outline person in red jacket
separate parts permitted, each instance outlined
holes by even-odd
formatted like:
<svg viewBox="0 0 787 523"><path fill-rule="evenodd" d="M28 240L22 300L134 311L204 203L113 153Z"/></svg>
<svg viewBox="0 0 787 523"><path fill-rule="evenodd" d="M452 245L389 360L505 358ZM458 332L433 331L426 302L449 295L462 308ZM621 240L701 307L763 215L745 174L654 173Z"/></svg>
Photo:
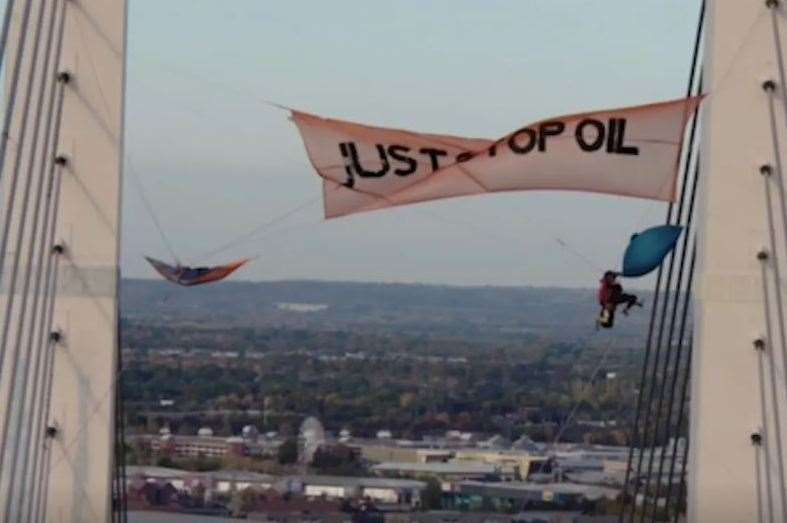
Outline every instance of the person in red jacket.
<svg viewBox="0 0 787 523"><path fill-rule="evenodd" d="M617 281L618 272L610 271L606 271L603 277L600 281L600 286L598 292L598 301L602 308L600 316L598 320L598 325L605 328L611 328L614 323L614 316L617 305L622 304L627 305L622 312L627 315L631 307L636 306L642 306L636 295L624 293L621 285Z"/></svg>

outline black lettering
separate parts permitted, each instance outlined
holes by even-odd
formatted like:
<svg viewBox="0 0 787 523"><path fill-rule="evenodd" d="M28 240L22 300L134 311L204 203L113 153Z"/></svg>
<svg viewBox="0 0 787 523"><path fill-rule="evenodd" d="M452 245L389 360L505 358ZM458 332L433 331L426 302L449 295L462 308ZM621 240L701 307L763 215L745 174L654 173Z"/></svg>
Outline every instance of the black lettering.
<svg viewBox="0 0 787 523"><path fill-rule="evenodd" d="M476 154L472 152L466 151L465 152L459 153L456 157L456 162L458 163L462 163L468 161L474 157L476 156Z"/></svg>
<svg viewBox="0 0 787 523"><path fill-rule="evenodd" d="M414 173L417 169L417 161L411 157L403 154L409 152L411 148L401 145L390 145L388 148L388 154L394 159L405 164L406 168L401 167L394 169L394 173L400 176L407 176Z"/></svg>
<svg viewBox="0 0 787 523"><path fill-rule="evenodd" d="M376 144L376 148L382 165L380 169L376 171L368 171L364 169L359 160L356 146L354 142L348 142L347 147L349 151L353 167L358 176L376 178L384 176L389 171L390 167L384 147L380 144Z"/></svg>
<svg viewBox="0 0 787 523"><path fill-rule="evenodd" d="M583 120L578 123L575 132L576 141L582 150L588 152L592 152L598 150L604 144L605 136L605 127L602 121L588 118ZM588 143L585 138L584 133L584 129L588 126L594 127L596 131L596 135L594 141Z"/></svg>
<svg viewBox="0 0 787 523"><path fill-rule="evenodd" d="M432 170L433 172L439 169L439 165L438 158L441 157L447 156L447 151L443 150L431 148L423 148L418 151L422 154L428 155L430 157Z"/></svg>
<svg viewBox="0 0 787 523"><path fill-rule="evenodd" d="M561 134L565 128L565 124L561 121L552 121L548 122L544 122L539 125L539 131L538 150L542 152L546 151L546 140L547 136L556 136Z"/></svg>
<svg viewBox="0 0 787 523"><path fill-rule="evenodd" d="M624 145L625 135L626 119L618 119L617 134L617 144L616 151L618 154L631 155L639 155L639 148L635 146L628 146Z"/></svg>
<svg viewBox="0 0 787 523"><path fill-rule="evenodd" d="M617 118L610 118L609 123L607 135L606 146L607 153L614 153L616 145L615 140L616 140Z"/></svg>
<svg viewBox="0 0 787 523"><path fill-rule="evenodd" d="M345 171L347 175L347 179L342 185L351 189L354 185L354 177L353 172L351 166L347 163L348 158L347 143L339 143L339 146L342 157L345 159Z"/></svg>
<svg viewBox="0 0 787 523"><path fill-rule="evenodd" d="M537 134L533 129L527 128L522 128L513 133L508 139L508 146L515 154L526 154L532 150L536 146L537 140ZM524 134L528 136L528 143L525 145L521 145L517 143L517 137Z"/></svg>

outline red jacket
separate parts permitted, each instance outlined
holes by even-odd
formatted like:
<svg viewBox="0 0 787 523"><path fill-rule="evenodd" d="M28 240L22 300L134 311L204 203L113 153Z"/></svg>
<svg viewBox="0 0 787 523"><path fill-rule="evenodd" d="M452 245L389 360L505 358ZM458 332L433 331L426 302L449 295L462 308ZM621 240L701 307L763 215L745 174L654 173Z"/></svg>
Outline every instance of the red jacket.
<svg viewBox="0 0 787 523"><path fill-rule="evenodd" d="M600 282L601 284L598 291L598 298L600 306L605 306L612 301L613 294L613 290L616 284L611 284L607 283L605 279L601 279Z"/></svg>

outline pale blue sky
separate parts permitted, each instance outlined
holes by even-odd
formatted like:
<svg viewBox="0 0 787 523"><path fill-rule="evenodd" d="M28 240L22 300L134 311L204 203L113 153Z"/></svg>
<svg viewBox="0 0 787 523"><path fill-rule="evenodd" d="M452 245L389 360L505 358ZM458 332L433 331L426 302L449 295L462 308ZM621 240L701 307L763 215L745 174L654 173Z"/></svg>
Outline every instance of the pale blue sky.
<svg viewBox="0 0 787 523"><path fill-rule="evenodd" d="M284 112L264 105L266 99L324 115L379 125L472 136L497 137L533 120L581 111L636 104L684 96L698 7L698 0L400 0L396 1L130 0L127 105L127 153L183 261L202 263L258 254L262 257L237 274L237 278L259 280L298 278L470 284L593 286L597 279L596 269L555 242L556 235L602 268L615 267L633 230L663 221L664 204L589 194L535 192L462 198L322 222L320 201L314 203L262 237L207 261L202 255L227 240L320 194L320 182L308 163L299 136ZM122 270L127 277L154 277L141 256L169 257L143 207L134 182L126 176Z"/></svg>

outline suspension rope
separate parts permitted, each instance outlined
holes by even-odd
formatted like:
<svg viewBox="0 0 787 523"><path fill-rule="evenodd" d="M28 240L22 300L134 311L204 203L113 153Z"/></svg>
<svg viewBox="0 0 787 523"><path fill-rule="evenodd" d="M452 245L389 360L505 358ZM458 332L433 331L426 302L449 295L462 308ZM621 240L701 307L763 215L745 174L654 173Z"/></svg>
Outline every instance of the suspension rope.
<svg viewBox="0 0 787 523"><path fill-rule="evenodd" d="M652 373L649 385L645 381L641 385L640 394L644 393L647 387L647 399L644 405L644 418L642 422L642 443L637 462L637 470L635 478L640 478L643 472L643 466L645 450L648 445L648 435L651 434L651 450L648 457L648 469L644 489L645 497L649 486L655 450L657 443L656 434L658 430L656 426L649 432L649 428L653 422L653 416L660 417L654 412L653 407L656 396L656 390L659 386L659 368L662 360L664 331L667 323L667 314L670 302L676 257L676 252L674 249L670 254L663 294L663 299L661 309L657 315L659 326L654 348ZM684 171L680 200L676 208L676 213L673 224L681 224L686 200L690 170L691 154L687 155ZM640 481L635 481L634 488L634 498L635 500L640 489ZM668 360L672 348L668 347L663 359ZM644 522L646 510L642 510L639 521ZM634 520L635 513L633 506L630 522ZM674 292L679 296L681 290L677 287ZM684 240L688 235L688 231L684 231ZM689 152L693 149L693 143L690 143ZM694 122L697 122L697 115L695 111ZM692 132L690 138L695 138ZM674 325L670 327L670 331L673 329Z"/></svg>
<svg viewBox="0 0 787 523"><path fill-rule="evenodd" d="M45 78L52 77L52 84L49 94L47 119L45 126L45 138L41 153L42 159L40 167L38 194L31 235L28 259L29 266L36 269L35 284L27 337L28 343L28 353L23 359L26 369L23 373L21 398L13 403L18 404L16 427L14 438L17 449L14 453L9 475L10 478L20 477L18 498L22 504L25 490L24 485L27 481L30 454L35 450L29 445L24 445L21 453L18 448L21 441L33 441L33 421L35 417L35 401L41 376L42 353L45 349L37 341L35 327L38 322L45 253L49 253L51 244L47 243L47 236L51 206L51 196L54 172L54 157L56 153L62 110L62 105L65 85L55 80L55 75L61 54L66 2L61 0L59 10L56 2L52 2L52 14L49 39L51 40L56 21L58 24L56 48L53 55L54 64L50 73L49 63L45 64ZM23 335L27 292L27 287L23 293L23 301L19 315L19 326L17 330L17 343L21 343ZM39 208L45 182L46 188L43 216L39 233L39 239L36 245L35 235L38 230ZM21 457L21 476L16 476L17 457ZM30 352L33 353L32 380L30 376ZM6 520L10 517L10 502L6 507ZM31 394L29 400L30 406L26 408L28 388ZM8 500L14 499L13 490L9 489ZM49 50L52 42L47 43L47 63L49 60ZM34 257L34 247L39 249ZM18 513L22 516L22 506ZM44 82L42 79L42 96ZM54 139L54 146L50 143Z"/></svg>
<svg viewBox="0 0 787 523"><path fill-rule="evenodd" d="M21 71L28 34L29 17L33 0L27 0L23 9L19 32L14 64L12 70L2 130L0 134L0 180L2 180L5 167L5 156L15 109L19 77ZM12 5L10 3L7 7L6 17L10 17ZM6 39L9 31L4 31ZM38 35L35 36L37 41Z"/></svg>
<svg viewBox="0 0 787 523"><path fill-rule="evenodd" d="M655 416L651 450L648 457L648 466L645 483L645 492L648 488L652 477L655 451L659 441L659 430L660 426L667 380L669 376L669 365L671 361L673 349L673 341L681 293L690 293L691 289L682 290L689 239L691 235L696 197L696 191L699 178L699 161L697 161L694 171L693 179L688 199L687 216L683 233L680 258L678 266L677 279L669 324L660 384L658 371L654 373L652 382L659 390ZM664 324L667 306L668 294L665 294L664 307L662 313L662 328ZM682 201L676 222L681 223ZM646 512L646 503L640 520L644 523ZM664 431L669 434L670 414ZM657 349L657 355L661 344L661 332L660 330ZM702 78L700 77L698 91L702 90ZM695 125L699 115L695 112L693 121ZM689 150L687 163L691 161L691 150ZM684 179L683 191L685 191L687 179ZM694 138L693 133L689 143L693 144ZM667 292L669 292L670 285L668 276ZM670 277L672 272L672 258L670 268ZM654 512L658 506L654 502ZM661 476L657 480L661 485ZM671 414L672 407L670 404L669 409ZM662 447L662 460L664 452ZM674 398L674 390L671 394ZM695 126L691 127L694 132Z"/></svg>
<svg viewBox="0 0 787 523"><path fill-rule="evenodd" d="M765 367L764 355L761 354L757 356L758 379L761 410L762 428L762 436L765 461L765 475L766 491L769 519L772 522L774 511L774 507L772 478L769 469L772 462L771 458L769 441L770 437L770 431L767 410L767 396L765 390ZM766 343L763 343L762 348L757 350L760 352L764 351ZM767 303L767 288L766 286L764 299ZM768 313L766 316L766 324L770 322ZM782 497L784 496L784 492L782 492Z"/></svg>
<svg viewBox="0 0 787 523"><path fill-rule="evenodd" d="M618 521L623 523L629 501L628 496L635 450L639 449L637 453L637 471L634 477L634 491L630 505L631 511L629 521L633 522L636 510L636 500L639 489L644 450L642 443L647 439L647 421L650 411L650 404L643 414L646 383L652 357L653 361L652 374L657 372L659 360L659 348L653 353L653 341L659 303L661 296L664 271L662 263L658 270L654 293L654 301L649 324L634 420L630 440L630 446L623 488L623 504ZM694 91L695 79L698 75L699 66L700 46L702 39L706 5L705 0L701 3L697 22L686 90L686 98L690 97ZM695 110L686 150L686 156L683 171L683 187L680 204L681 208L686 194L685 188L690 170L690 159L694 141L697 121L697 111ZM669 203L666 214L666 223L672 223L675 204ZM674 252L673 250L667 282L667 288L671 279L672 265L674 261ZM666 306L670 294L665 288L662 308ZM639 429L642 422L642 430Z"/></svg>
<svg viewBox="0 0 787 523"><path fill-rule="evenodd" d="M36 414L35 429L32 433L32 443L34 450L30 476L30 490L32 494L27 497L28 501L27 513L36 515L30 520L37 521L44 520L39 515L42 509L40 497L43 489L42 485L48 485L48 467L51 451L51 444L46 444L46 421L50 412L52 386L54 374L54 364L56 344L49 335L51 331L55 304L61 254L53 253L49 258L47 263L48 303L47 309L41 317L42 335L39 339L45 352L44 369L42 375L44 379L39 390L37 401L37 408L32 411ZM55 229L53 220L52 232Z"/></svg>
<svg viewBox="0 0 787 523"><path fill-rule="evenodd" d="M666 437L667 441L673 441L673 447L670 459L670 463L665 501L665 509L669 510L672 495L673 479L678 448L683 425L685 398L689 378L688 371L683 378L680 398L674 432L669 432L672 422L672 414L675 403L675 394L679 380L681 363L687 371L690 367L690 355L685 361L682 355L684 344L684 338L688 320L689 312L692 301L693 283L695 271L696 253L696 240L692 245L692 251L690 265L688 271L688 280L684 296L681 323L677 346L677 351L671 374L672 383L670 389L668 417L665 425L668 431ZM666 453L661 452L657 477L661 481ZM692 340L689 336L689 351L691 350ZM684 460L687 452L687 448L683 448Z"/></svg>
<svg viewBox="0 0 787 523"><path fill-rule="evenodd" d="M62 254L54 253L49 257L47 275L47 280L51 281L48 305L45 315L42 315L42 322L45 327L45 335L40 339L45 349L44 382L42 383L38 409L34 410L37 414L37 433L33 433L32 443L35 449L31 471L32 494L28 496L28 514L34 514L33 521L41 521L45 519L45 504L46 496L41 493L48 488L49 480L49 465L51 457L51 442L46 444L46 421L50 412L55 357L56 341L48 334L51 330L58 285L59 265ZM55 201L58 208L60 183L58 177L57 188L58 197ZM50 231L54 234L55 226L54 219Z"/></svg>
<svg viewBox="0 0 787 523"><path fill-rule="evenodd" d="M761 404L763 424L763 437L766 450L770 447L771 435L766 427L767 419L767 402L765 392L765 371L764 367L766 356L769 369L771 388L771 399L773 410L773 439L776 445L776 462L778 474L779 490L782 510L787 510L787 488L785 482L782 440L781 419L778 401L776 367L773 351L774 347L773 340L773 327L771 319L772 310L768 287L767 269L766 264L770 256L761 256L761 277L765 323L767 339L756 345L760 354L758 358L759 378L761 393ZM779 296L779 289L778 284L774 293ZM779 263L774 258L773 265ZM767 460L768 467L773 462Z"/></svg>
<svg viewBox="0 0 787 523"><path fill-rule="evenodd" d="M679 335L677 342L677 348L671 372L668 368L670 361L670 354L666 355L663 371L663 379L655 420L653 444L649 458L652 463L655 451L663 405L664 393L667 388L667 379L672 380L669 389L669 398L666 405L667 413L664 425L665 432L663 440L668 442L662 446L659 458L658 471L656 476L659 490L661 486L667 449L669 442L673 441L673 453L677 452L680 433L671 429L678 375L684 343L684 338L688 315L690 307L696 256L696 249L693 245L686 288L683 292L682 315L680 320ZM672 349L672 338L680 297L681 282L684 272L684 263L688 248L687 243L690 223L685 232L682 256L679 271L679 281L677 285L678 292L676 292L667 347L670 353ZM648 483L652 475L652 464L649 464L647 476ZM655 519L658 505L654 500L652 518ZM671 476L668 480L668 493L671 488L672 479ZM669 505L665 503L665 510L669 510ZM695 186L698 177L695 172ZM694 201L694 193L692 199L692 208ZM646 507L642 514L646 513Z"/></svg>
<svg viewBox="0 0 787 523"><path fill-rule="evenodd" d="M757 502L757 507L758 523L764 523L765 521L763 511L763 507L762 480L762 465L761 463L762 459L760 445L755 445L755 490Z"/></svg>
<svg viewBox="0 0 787 523"><path fill-rule="evenodd" d="M784 59L780 36L778 15L777 11L779 6L779 1L771 0L765 4L769 8L771 15L772 29L774 40L774 46L777 59L777 64L779 75L783 105L785 124L787 124L787 92L785 88L787 85L787 76L785 73Z"/></svg>
<svg viewBox="0 0 787 523"><path fill-rule="evenodd" d="M148 197L147 192L136 170L134 169L130 155L126 154L126 162L127 172L129 172L142 202L151 220L158 232L163 244L176 263L180 264L180 260L159 219Z"/></svg>
<svg viewBox="0 0 787 523"><path fill-rule="evenodd" d="M15 4L15 0L7 0L5 11L3 18L2 29L0 29L0 70L2 70L2 66L4 61L10 28L10 23Z"/></svg>
<svg viewBox="0 0 787 523"><path fill-rule="evenodd" d="M28 320L28 304L31 281L34 271L33 261L36 257L36 248L45 249L45 245L39 246L36 237L42 212L41 209L44 192L48 145L57 84L54 73L49 73L53 37L56 23L57 1L51 1L49 28L45 48L45 58L39 92L39 109L36 115L36 123L28 160L27 178L31 180L35 177L34 172L38 170L30 236L24 272L21 303L17 315L17 325L14 349L14 356L18 357L21 352L26 324ZM20 364L15 359L11 371L11 385L9 390L18 396L9 408L0 443L0 452L5 452L8 447L11 453L11 462L8 477L14 479L20 454L27 454L27 446L21 453L19 447L23 434L25 407L28 397L31 351L35 351L37 361L39 352L34 349L31 337L25 346ZM44 128L45 140L42 149L38 147L41 112L45 98L49 99L47 122ZM10 520L14 488L22 482L10 482L5 513L5 520ZM36 279L34 297L36 301L40 282L40 271L38 271L39 278ZM10 438L7 433L10 425L16 427ZM36 160L40 155L41 161L40 169L36 169ZM18 248L21 252L24 238L19 238ZM18 382L21 386L20 390L16 390ZM35 302L30 310L37 308ZM47 97L47 90L51 91ZM11 422L15 414L16 419Z"/></svg>
<svg viewBox="0 0 787 523"><path fill-rule="evenodd" d="M785 202L784 171L781 155L777 121L776 123L774 89L765 88L768 99L769 116L773 147L774 163L776 171L775 181L782 218L782 228L784 235L784 245L787 246L787 202ZM767 165L760 169L763 177L767 215L769 226L769 238L771 245L772 256L777 257L778 253L772 204L771 189L770 190L772 169ZM776 291L776 299L783 369L787 372L787 335L784 323L784 308L781 293ZM776 289L780 288L781 277L778 263L774 263L773 267ZM784 391L787 395L787 386ZM784 509L787 513L787 504Z"/></svg>
<svg viewBox="0 0 787 523"><path fill-rule="evenodd" d="M44 15L44 2L41 3L36 27L30 66L27 79L26 91L19 138L20 146L16 151L10 191L8 195L8 203L4 218L2 237L0 241L0 282L5 271L5 258L7 246L16 200L16 192L22 154L24 147L20 145L25 143L30 105L38 55L39 44ZM10 318L14 302L20 250L18 247L14 253L14 258L11 277L7 286L8 298L6 303L2 331L0 338L0 378L2 378L4 367L8 334L10 329ZM22 242L26 221L30 182L30 177L26 182L19 222L17 229L17 242ZM3 453L0 453L0 470L2 469ZM0 157L0 163L4 159Z"/></svg>
<svg viewBox="0 0 787 523"><path fill-rule="evenodd" d="M53 133L51 153L53 157L48 172L49 184L47 197L50 203L51 210L48 217L45 246L46 262L43 300L34 339L33 346L41 348L45 353L44 367L41 375L43 379L35 394L31 420L33 424L30 430L33 451L30 475L23 473L22 477L29 478L29 484L25 490L34 493L39 492L42 473L40 460L45 434L44 427L46 418L49 413L49 398L53 373L54 346L49 337L53 316L57 285L58 266L62 253L62 245L60 252L48 249L53 246L58 223L62 178L65 168L64 163L55 161L54 156L59 145L59 135L61 127L65 89L65 83L62 83L57 104L57 111ZM67 0L63 0L61 20L61 39L66 10ZM27 513L32 515L34 509L33 502L34 495L28 497ZM60 75L61 81L68 77Z"/></svg>
<svg viewBox="0 0 787 523"><path fill-rule="evenodd" d="M123 393L123 369L124 371L122 352L122 324L120 316L120 311L118 309L117 314L117 370L118 378L115 392L116 410L116 435L115 439L116 449L115 459L116 467L117 489L117 504L114 510L118 513L118 518L119 523L127 523L128 517L126 474L126 453L125 430L125 403ZM118 282L120 282L120 274L118 274Z"/></svg>
<svg viewBox="0 0 787 523"><path fill-rule="evenodd" d="M11 328L10 321L14 299L20 259L24 246L31 189L33 184L39 137L47 84L46 75L51 50L52 36L54 25L50 22L45 52L44 63L45 68L41 73L41 77L35 112L32 138L27 161L22 205L15 239L14 256L7 303L1 349L4 354L7 349L7 337ZM9 394L17 394L16 388L19 375L18 368L26 316L32 265L29 261L34 255L35 244L34 237L38 222L43 185L43 178L39 178L36 183L38 192L32 215L32 230L30 247L28 251L28 261L22 270L21 301L18 313L18 327L11 357ZM4 470L5 456L9 449L8 432L14 410L13 406L6 414L6 421L3 425L0 435L0 470ZM28 80L28 103L33 95L31 87L36 81L36 72L38 45L36 40L33 59ZM37 39L40 34L46 8L46 0L42 0L40 7ZM14 465L18 454L12 445L10 449ZM51 14L54 15L55 1L51 0ZM21 154L17 156L16 168L20 168L19 161Z"/></svg>

